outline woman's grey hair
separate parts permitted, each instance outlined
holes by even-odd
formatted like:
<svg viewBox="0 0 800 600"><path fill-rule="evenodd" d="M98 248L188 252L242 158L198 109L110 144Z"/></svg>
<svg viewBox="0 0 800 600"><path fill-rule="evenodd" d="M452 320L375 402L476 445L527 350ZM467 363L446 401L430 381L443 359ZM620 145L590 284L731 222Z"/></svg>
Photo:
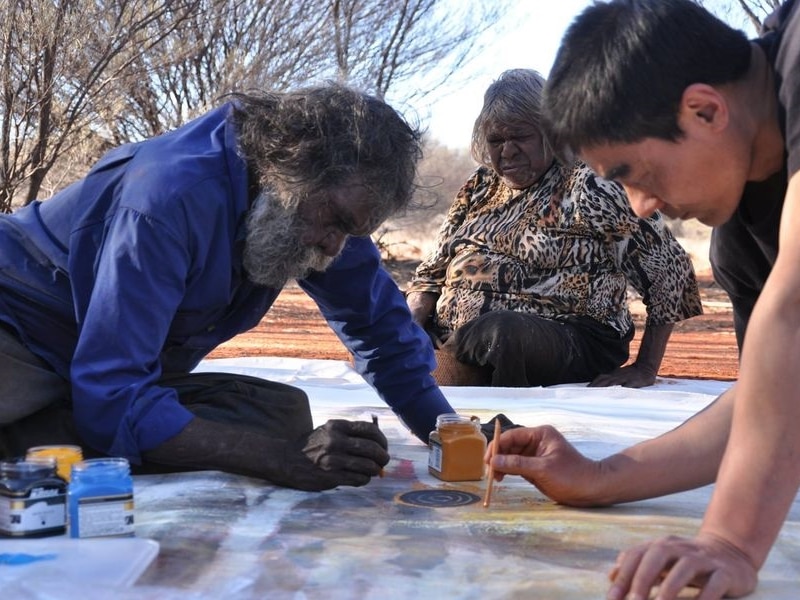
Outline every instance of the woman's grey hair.
<svg viewBox="0 0 800 600"><path fill-rule="evenodd" d="M486 90L482 109L475 121L472 134L471 149L472 157L480 164L491 167L487 137L489 129L499 126L514 128L532 126L542 132L542 118L541 101L546 80L540 73L531 69L512 69L503 72ZM545 150L549 150L550 146L545 138Z"/></svg>

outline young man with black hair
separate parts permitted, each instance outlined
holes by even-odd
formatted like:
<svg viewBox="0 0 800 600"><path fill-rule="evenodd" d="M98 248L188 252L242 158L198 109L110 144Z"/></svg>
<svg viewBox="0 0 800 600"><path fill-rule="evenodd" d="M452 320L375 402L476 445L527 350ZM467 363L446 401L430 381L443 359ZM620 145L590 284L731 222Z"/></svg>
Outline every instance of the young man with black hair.
<svg viewBox="0 0 800 600"><path fill-rule="evenodd" d="M740 380L714 403L674 430L596 462L583 457L551 426L505 432L493 463L497 475L520 474L556 501L573 506L601 506L663 495L717 482L699 533L692 539L670 537L622 552L614 569L608 599L648 598L652 587L659 584L658 599L675 598L687 584L702 587L702 599L745 595L756 587L758 570L763 564L800 486L800 402L800 235L800 131L800 2L789 0L770 18L762 36L753 42L689 0L614 0L589 6L569 28L563 40L545 90L546 130L555 149L576 153L602 176L622 184L636 213L643 218L657 210L673 218L696 219L714 227L712 256L715 275L732 297L741 349Z"/></svg>

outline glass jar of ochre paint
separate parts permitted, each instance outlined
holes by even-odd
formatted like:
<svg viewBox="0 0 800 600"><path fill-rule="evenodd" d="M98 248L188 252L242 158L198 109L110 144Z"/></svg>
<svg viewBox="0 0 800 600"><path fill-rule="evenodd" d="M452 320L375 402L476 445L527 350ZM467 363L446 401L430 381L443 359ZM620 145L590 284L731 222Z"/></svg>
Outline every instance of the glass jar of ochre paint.
<svg viewBox="0 0 800 600"><path fill-rule="evenodd" d="M476 416L469 417L453 413L445 413L437 417L436 429L429 434L429 456L428 467L431 474L444 481L469 481L482 479L484 474L484 457L487 445L486 439L480 429L480 421Z"/></svg>
<svg viewBox="0 0 800 600"><path fill-rule="evenodd" d="M134 506L133 485L129 462L123 458L86 459L72 465L71 479L68 489L67 499L70 537L79 538L110 536L130 536L134 534Z"/></svg>
<svg viewBox="0 0 800 600"><path fill-rule="evenodd" d="M29 448L26 453L26 459L33 459L41 457L52 457L56 459L57 469L57 475L69 483L71 472L71 468L73 464L82 460L83 456L82 450L80 446L70 445L43 445Z"/></svg>
<svg viewBox="0 0 800 600"><path fill-rule="evenodd" d="M66 505L67 483L56 474L56 461L52 458L46 459L26 460L21 458L0 462L0 535L15 537L36 537L63 534L66 529Z"/></svg>

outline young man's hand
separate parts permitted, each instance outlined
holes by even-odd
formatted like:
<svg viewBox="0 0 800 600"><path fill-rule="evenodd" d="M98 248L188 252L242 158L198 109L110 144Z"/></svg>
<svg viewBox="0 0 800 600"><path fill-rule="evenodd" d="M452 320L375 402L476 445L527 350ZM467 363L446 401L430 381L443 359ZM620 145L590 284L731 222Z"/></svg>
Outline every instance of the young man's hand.
<svg viewBox="0 0 800 600"><path fill-rule="evenodd" d="M725 597L739 597L753 592L757 583L757 570L749 558L731 543L716 536L700 533L695 539L689 539L672 536L637 546L621 553L610 575L612 585L607 596L608 600L621 600L625 598L649 598L651 588L659 585L658 600L668 600L679 597L681 590L688 586L702 589L701 597L706 600L715 600Z"/></svg>
<svg viewBox="0 0 800 600"><path fill-rule="evenodd" d="M500 436L496 454L492 462L496 480L501 481L505 475L519 475L534 485L543 493L556 502L573 506L597 506L601 504L593 496L592 491L602 475L600 463L585 457L579 452L552 426L514 428L505 432ZM486 459L489 460L491 451L487 450Z"/></svg>

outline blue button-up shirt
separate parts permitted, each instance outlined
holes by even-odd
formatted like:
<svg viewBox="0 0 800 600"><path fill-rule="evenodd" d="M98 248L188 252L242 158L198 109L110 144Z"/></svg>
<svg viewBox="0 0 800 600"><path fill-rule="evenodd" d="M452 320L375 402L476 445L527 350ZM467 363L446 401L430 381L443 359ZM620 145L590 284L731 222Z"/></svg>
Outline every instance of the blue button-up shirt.
<svg viewBox="0 0 800 600"><path fill-rule="evenodd" d="M235 130L229 121L230 105L225 105L168 134L110 151L84 178L45 202L36 202L0 219L0 319L18 330L25 344L71 383L74 415L79 435L96 450L140 461L140 455L178 433L193 416L179 403L174 390L156 385L163 372L188 372L217 345L258 324L281 290L254 285L246 278L242 266L245 216L249 206L247 167L236 151ZM298 283L312 297L339 338L355 355L357 368L416 435L426 440L438 414L453 411L429 375L435 361L427 336L412 321L401 292L381 265L378 251L369 239L352 237L327 272L312 274Z"/></svg>

